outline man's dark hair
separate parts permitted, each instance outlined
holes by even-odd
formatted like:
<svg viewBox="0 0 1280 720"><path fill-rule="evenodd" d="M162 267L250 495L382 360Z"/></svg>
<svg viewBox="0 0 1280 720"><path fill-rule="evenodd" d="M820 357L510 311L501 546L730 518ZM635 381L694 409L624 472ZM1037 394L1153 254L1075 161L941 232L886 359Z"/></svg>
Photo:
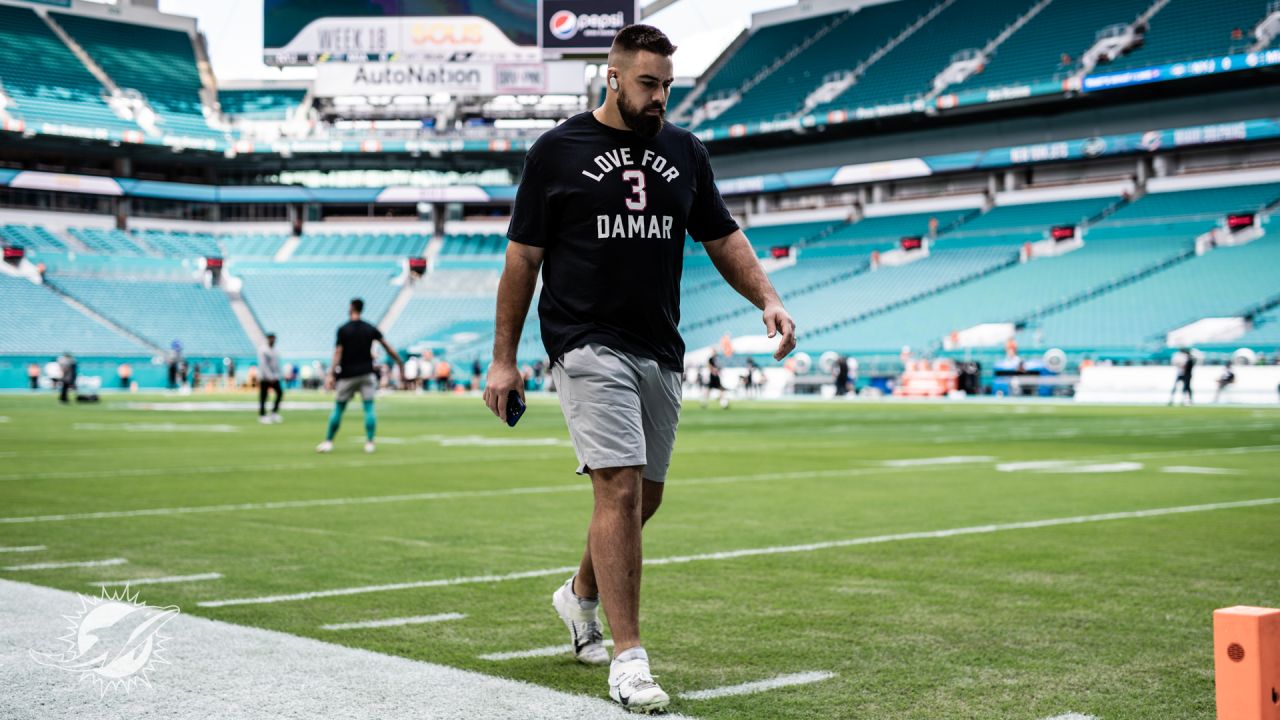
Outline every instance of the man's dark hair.
<svg viewBox="0 0 1280 720"><path fill-rule="evenodd" d="M620 29L613 40L611 51L632 52L642 50L655 53L667 57L671 56L677 48L662 31L653 26L644 24L633 24Z"/></svg>
<svg viewBox="0 0 1280 720"><path fill-rule="evenodd" d="M364 301L360 298L355 298L351 300L350 307L354 312L362 314L364 306Z"/></svg>

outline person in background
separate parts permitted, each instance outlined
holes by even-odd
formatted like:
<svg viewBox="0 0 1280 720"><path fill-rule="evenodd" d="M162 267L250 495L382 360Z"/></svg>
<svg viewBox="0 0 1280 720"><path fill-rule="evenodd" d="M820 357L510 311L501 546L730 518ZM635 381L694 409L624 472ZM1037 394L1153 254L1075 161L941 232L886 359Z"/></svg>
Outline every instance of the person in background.
<svg viewBox="0 0 1280 720"><path fill-rule="evenodd" d="M482 368L479 358L473 360L472 367L472 373L470 386L470 390L475 391L479 390L481 383Z"/></svg>
<svg viewBox="0 0 1280 720"><path fill-rule="evenodd" d="M132 368L130 364L126 362L120 364L117 368L117 374L119 381L120 389L127 390L131 388Z"/></svg>
<svg viewBox="0 0 1280 720"><path fill-rule="evenodd" d="M198 362L194 362L191 371L192 387L195 391L200 389L201 382L202 364Z"/></svg>
<svg viewBox="0 0 1280 720"><path fill-rule="evenodd" d="M848 366L845 357L837 357L833 365L835 390L836 397L844 397L848 392L849 381Z"/></svg>
<svg viewBox="0 0 1280 720"><path fill-rule="evenodd" d="M45 364L43 371L45 376L49 378L52 388L57 390L61 381L62 375L62 367L56 358Z"/></svg>
<svg viewBox="0 0 1280 720"><path fill-rule="evenodd" d="M31 390L37 390L39 385L40 369L39 365L33 362L27 364L27 374Z"/></svg>
<svg viewBox="0 0 1280 720"><path fill-rule="evenodd" d="M73 355L69 352L65 352L58 360L58 364L61 370L61 379L60 402L65 404L69 402L69 392L75 389L78 371L78 365Z"/></svg>
<svg viewBox="0 0 1280 720"><path fill-rule="evenodd" d="M421 368L421 364L417 355L410 354L404 359L403 372L403 389L407 391L416 391L421 378L420 374Z"/></svg>
<svg viewBox="0 0 1280 720"><path fill-rule="evenodd" d="M1229 362L1224 368L1223 372L1218 379L1214 400L1215 405L1219 402L1222 394L1230 385L1234 384L1236 377L1232 366Z"/></svg>
<svg viewBox="0 0 1280 720"><path fill-rule="evenodd" d="M330 453L333 448L333 439L340 427L342 416L350 399L358 392L362 399L366 434L365 453L375 453L376 416L374 406L377 384L372 348L374 342L380 343L387 353L403 371L403 363L397 352L386 340L378 328L362 319L364 304L361 298L353 298L349 307L349 321L338 329L331 367L325 381L326 390L336 390L336 401L329 420L325 439L316 447L318 453Z"/></svg>
<svg viewBox="0 0 1280 720"><path fill-rule="evenodd" d="M1170 396L1169 405L1172 406L1178 394L1180 386L1184 397L1184 404L1189 405L1193 403L1191 383L1196 360L1191 348L1184 348L1173 356L1173 364L1178 370L1178 374Z"/></svg>
<svg viewBox="0 0 1280 720"><path fill-rule="evenodd" d="M442 392L450 389L452 370L451 365L443 358L436 362L435 367L435 373L437 384L437 389Z"/></svg>
<svg viewBox="0 0 1280 720"><path fill-rule="evenodd" d="M259 422L263 424L274 424L282 422L279 410L283 395L281 380L282 375L279 354L275 346L277 335L273 332L265 334L265 345L259 348L258 352L259 392ZM266 403L269 389L274 391L274 399L270 416L266 411Z"/></svg>

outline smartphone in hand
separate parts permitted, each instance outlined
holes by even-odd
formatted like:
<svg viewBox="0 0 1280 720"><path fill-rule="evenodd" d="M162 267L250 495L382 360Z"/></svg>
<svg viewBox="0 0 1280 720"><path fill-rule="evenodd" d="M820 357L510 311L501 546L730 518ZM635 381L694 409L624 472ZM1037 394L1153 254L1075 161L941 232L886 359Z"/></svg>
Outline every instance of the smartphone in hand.
<svg viewBox="0 0 1280 720"><path fill-rule="evenodd" d="M511 427L515 426L526 410L526 405L517 390L511 390L508 395L506 409L506 423Z"/></svg>

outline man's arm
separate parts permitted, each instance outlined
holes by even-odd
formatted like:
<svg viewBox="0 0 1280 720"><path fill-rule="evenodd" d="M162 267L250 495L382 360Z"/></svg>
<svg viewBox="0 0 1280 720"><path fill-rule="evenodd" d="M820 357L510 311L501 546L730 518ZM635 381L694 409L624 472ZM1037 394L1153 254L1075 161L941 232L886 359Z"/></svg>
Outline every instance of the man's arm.
<svg viewBox="0 0 1280 720"><path fill-rule="evenodd" d="M335 347L331 363L327 372L325 380L325 386L326 390L332 390L336 384L336 373L341 361L342 353L342 345L335 345Z"/></svg>
<svg viewBox="0 0 1280 720"><path fill-rule="evenodd" d="M486 405L499 418L506 422L506 399L512 389L524 395L523 383L516 365L516 353L523 325L529 309L545 249L512 241L508 243L504 267L498 290L493 360L489 368L484 397Z"/></svg>
<svg viewBox="0 0 1280 720"><path fill-rule="evenodd" d="M778 349L774 354L775 360L780 360L790 353L796 346L795 323L784 308L782 302L759 262L744 233L740 229L723 238L702 243L718 271L735 290L763 312L763 321L770 338L782 333Z"/></svg>
<svg viewBox="0 0 1280 720"><path fill-rule="evenodd" d="M390 357L393 359L400 371L401 377L403 377L404 371L404 364L397 352L387 341L383 336L378 340Z"/></svg>

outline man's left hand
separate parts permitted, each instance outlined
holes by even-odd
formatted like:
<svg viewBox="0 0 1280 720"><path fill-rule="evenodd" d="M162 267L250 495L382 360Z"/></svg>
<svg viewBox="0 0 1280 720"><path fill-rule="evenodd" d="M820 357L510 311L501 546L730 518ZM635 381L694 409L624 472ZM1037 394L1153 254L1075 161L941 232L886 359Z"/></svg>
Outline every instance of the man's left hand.
<svg viewBox="0 0 1280 720"><path fill-rule="evenodd" d="M763 321L770 339L781 334L779 345L773 356L775 360L782 360L796 347L796 327L794 321L781 304L773 304L765 307L763 314Z"/></svg>

